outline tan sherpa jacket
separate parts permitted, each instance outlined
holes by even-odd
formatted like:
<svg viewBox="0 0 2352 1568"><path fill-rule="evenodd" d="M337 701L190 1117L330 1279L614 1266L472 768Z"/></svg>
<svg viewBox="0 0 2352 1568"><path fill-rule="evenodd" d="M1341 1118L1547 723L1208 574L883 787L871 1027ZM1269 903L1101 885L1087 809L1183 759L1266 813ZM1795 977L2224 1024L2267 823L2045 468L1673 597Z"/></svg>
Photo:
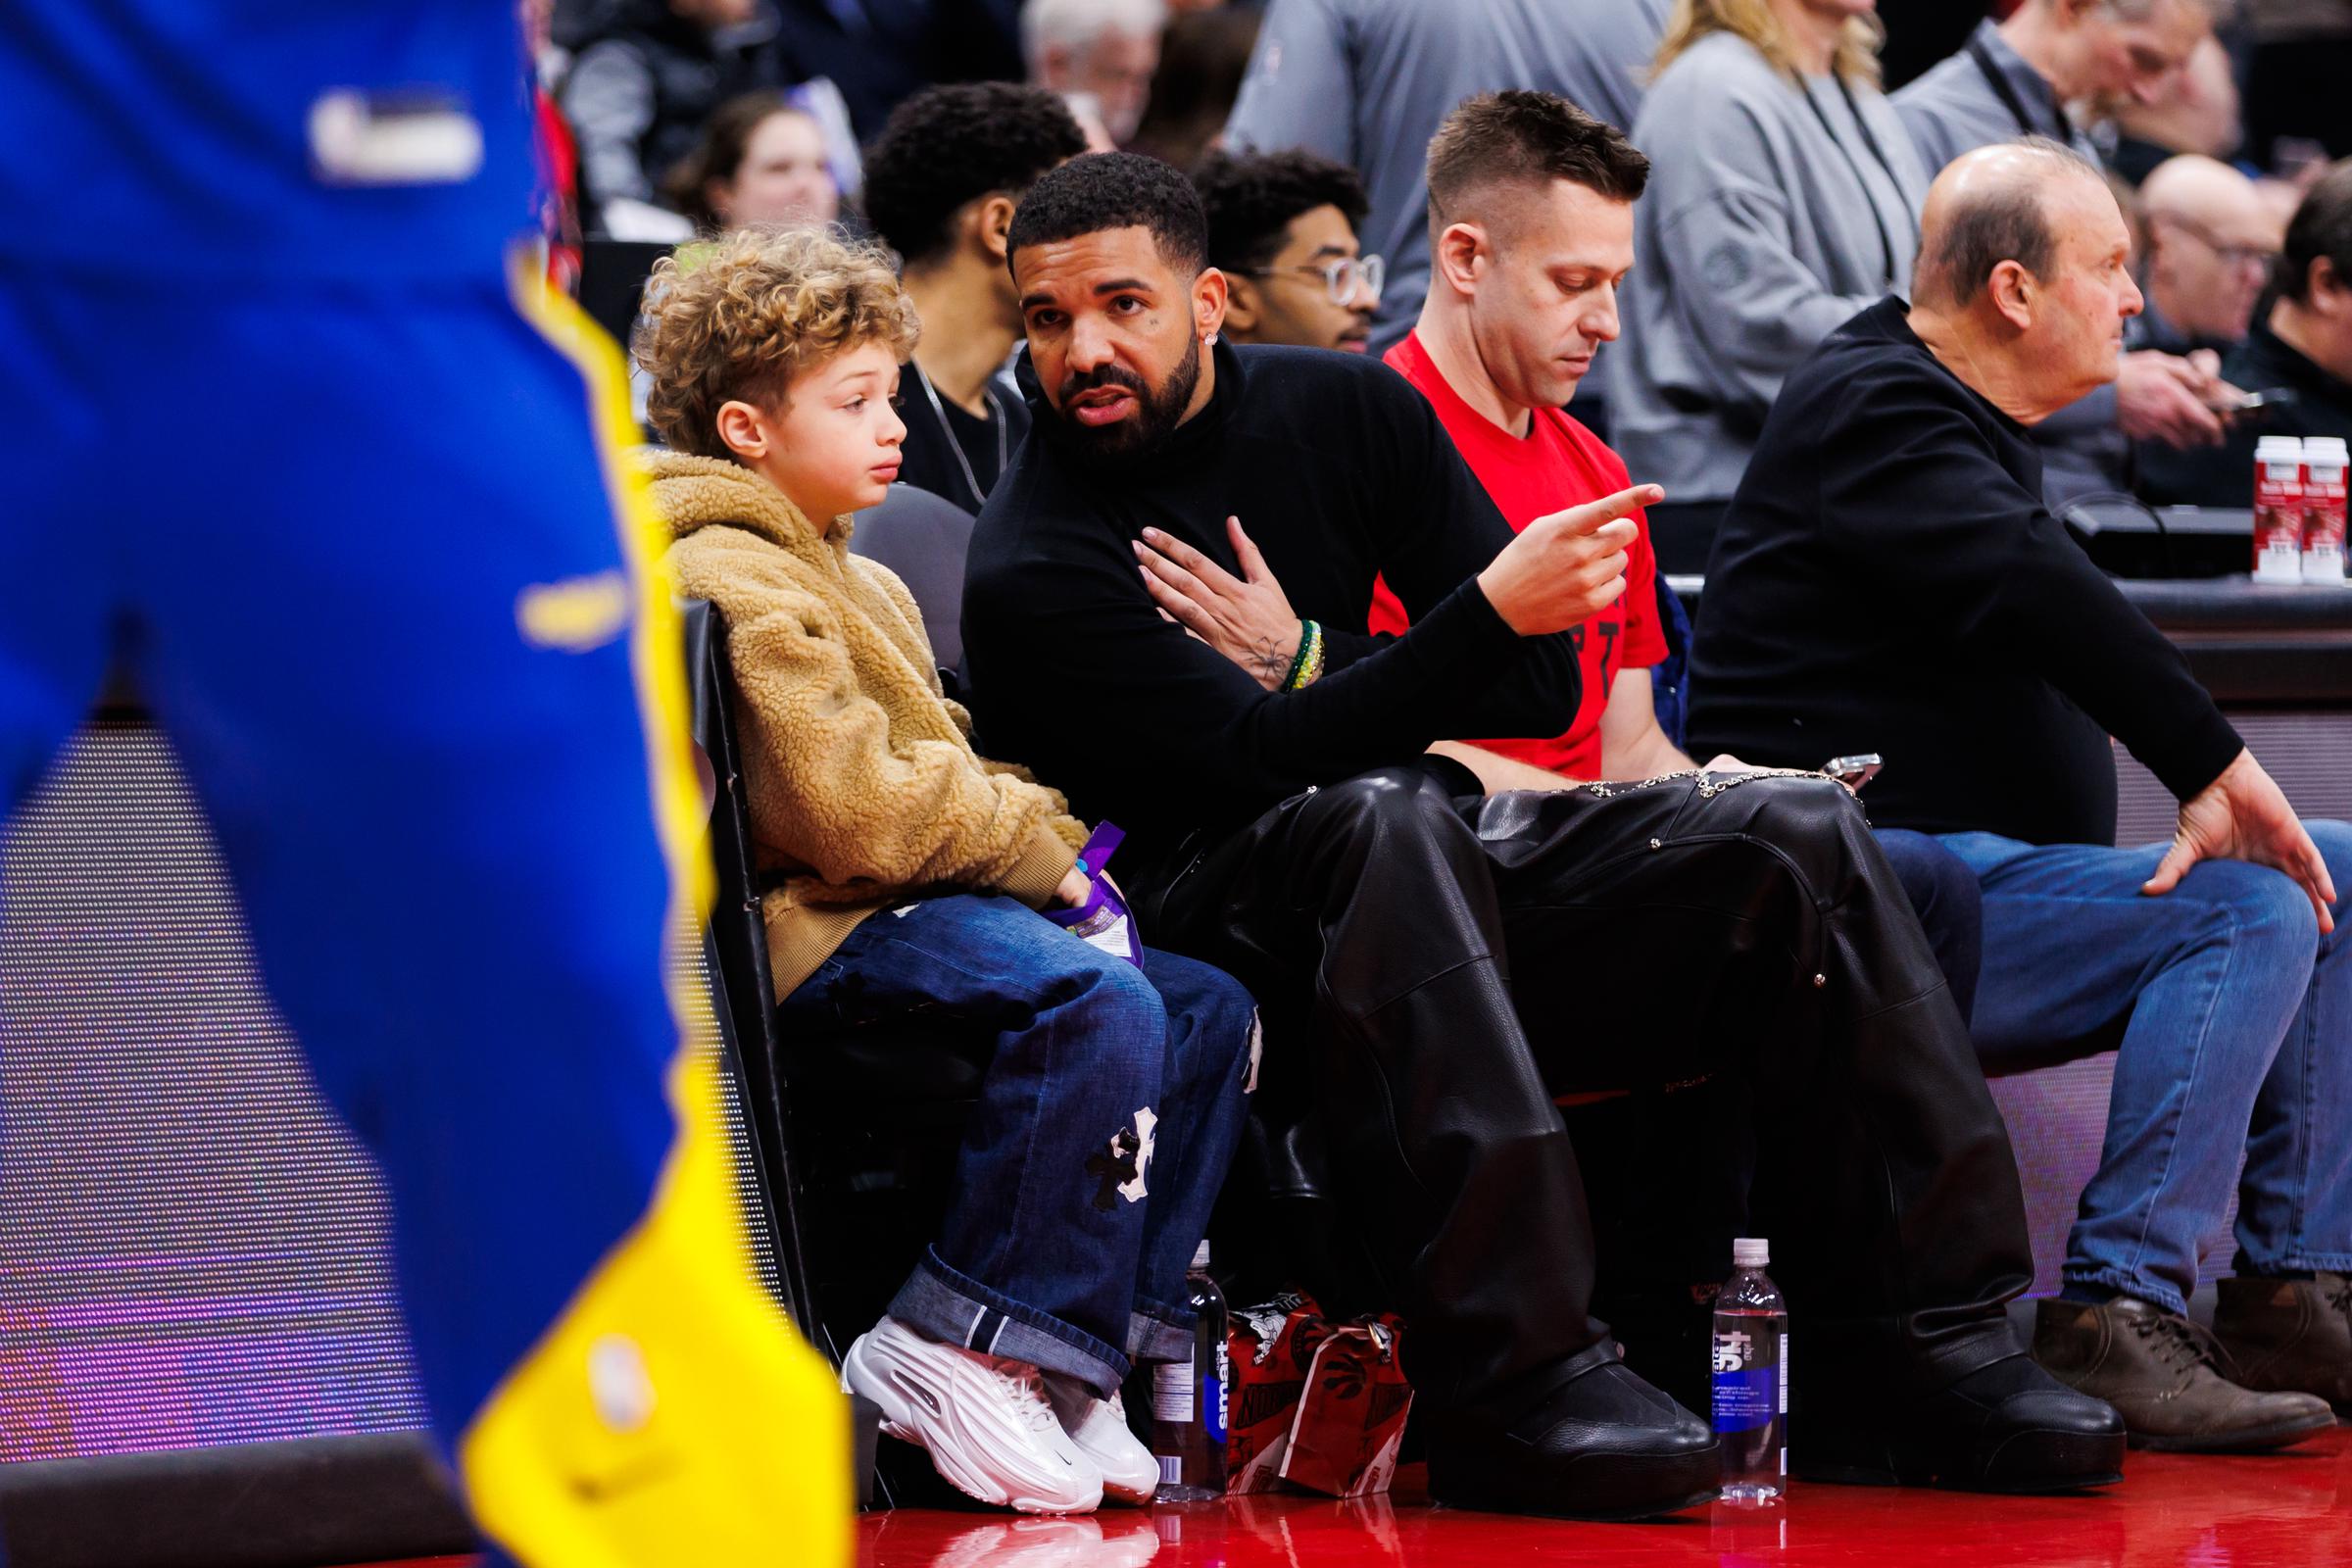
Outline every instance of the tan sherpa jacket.
<svg viewBox="0 0 2352 1568"><path fill-rule="evenodd" d="M971 750L968 713L943 695L917 608L904 584L886 568L849 553L850 518L817 528L768 481L730 462L666 453L644 454L657 505L676 538L666 557L679 592L714 603L726 621L759 867L763 874L765 923L778 999L800 986L865 916L925 893L986 890L1043 907L1074 862L1087 829L1068 815L1065 799L1018 768L982 760Z"/></svg>

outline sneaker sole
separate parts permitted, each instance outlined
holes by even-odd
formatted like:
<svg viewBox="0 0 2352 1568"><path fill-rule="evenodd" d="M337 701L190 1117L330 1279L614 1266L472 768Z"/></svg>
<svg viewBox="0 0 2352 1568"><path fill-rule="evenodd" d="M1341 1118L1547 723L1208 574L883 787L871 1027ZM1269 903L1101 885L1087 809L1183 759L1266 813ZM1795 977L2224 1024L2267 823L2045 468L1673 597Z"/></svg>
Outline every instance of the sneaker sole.
<svg viewBox="0 0 2352 1568"><path fill-rule="evenodd" d="M1151 1490L1138 1493L1114 1486L1106 1480L1103 1489L1103 1499L1105 1503L1114 1502L1127 1506L1150 1507L1156 1497L1156 1484Z"/></svg>
<svg viewBox="0 0 2352 1568"><path fill-rule="evenodd" d="M934 1445L915 1417L911 1403L887 1370L870 1366L863 1357L866 1347L861 1337L845 1355L840 1385L845 1393L856 1393L877 1405L883 1413L879 1428L884 1435L926 1451L937 1474L955 1489L977 1501L1028 1514L1062 1516L1092 1512L1100 1503L1072 1503L1014 1495L1006 1489L991 1486L968 1468L954 1445Z"/></svg>
<svg viewBox="0 0 2352 1568"><path fill-rule="evenodd" d="M2314 1415L2248 1431L2216 1436L2173 1437L2132 1432L2129 1440L2132 1447L2155 1451L2202 1453L2262 1452L2288 1446L2335 1427L2336 1423L2332 1410L2324 1418Z"/></svg>

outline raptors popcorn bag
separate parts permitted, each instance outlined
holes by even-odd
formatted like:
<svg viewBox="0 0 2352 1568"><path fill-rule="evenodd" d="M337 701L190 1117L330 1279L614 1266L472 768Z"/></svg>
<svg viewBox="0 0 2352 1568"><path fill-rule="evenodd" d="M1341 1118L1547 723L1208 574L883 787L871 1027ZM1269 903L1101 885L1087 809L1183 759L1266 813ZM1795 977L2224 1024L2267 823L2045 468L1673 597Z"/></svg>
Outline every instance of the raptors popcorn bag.
<svg viewBox="0 0 2352 1568"><path fill-rule="evenodd" d="M1228 1494L1276 1492L1282 1483L1344 1499L1385 1493L1393 1481L1412 1396L1397 1357L1403 1324L1392 1314L1341 1326L1325 1319L1311 1298L1290 1293L1260 1306L1236 1310L1229 1340L1233 1383L1228 1437Z"/></svg>

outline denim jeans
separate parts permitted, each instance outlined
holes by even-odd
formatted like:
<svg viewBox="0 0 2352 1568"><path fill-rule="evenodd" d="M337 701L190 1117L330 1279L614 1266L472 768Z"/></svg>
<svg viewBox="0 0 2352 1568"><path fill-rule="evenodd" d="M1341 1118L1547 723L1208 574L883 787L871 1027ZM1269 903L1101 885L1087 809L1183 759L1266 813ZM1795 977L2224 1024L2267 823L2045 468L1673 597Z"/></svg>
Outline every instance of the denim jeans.
<svg viewBox="0 0 2352 1568"><path fill-rule="evenodd" d="M1983 893L1984 969L1973 1033L1989 1069L2006 1056L2090 1036L2129 1017L2117 1061L2100 1167L2082 1193L2063 1273L2069 1285L2106 1286L2180 1313L2197 1277L2199 1244L2225 1213L2232 1178L2238 1178L2238 1267L2244 1272L2352 1268L2352 956L2347 956L2346 899L2352 899L2352 826L2317 820L2306 824L2336 880L2338 932L2322 938L2305 893L2282 873L2233 860L2200 862L2170 895L2140 894L2166 848L2034 847L1984 833L1939 838L1978 873Z"/></svg>
<svg viewBox="0 0 2352 1568"><path fill-rule="evenodd" d="M1947 982L1964 1022L1971 1021L1984 958L1980 889L1972 868L1930 836L1907 829L1874 829L1875 838L1900 882Z"/></svg>
<svg viewBox="0 0 2352 1568"><path fill-rule="evenodd" d="M1184 1283L1245 1118L1256 1041L1255 1007L1242 985L1207 964L1148 949L1143 970L1099 951L1009 898L955 894L872 915L781 1006L783 1028L821 1034L901 1020L913 1010L963 1021L995 1042L976 1109L965 1131L945 1227L894 1299L889 1314L935 1339L1069 1374L1107 1397L1138 1360L1174 1360L1189 1353L1194 1323Z"/></svg>

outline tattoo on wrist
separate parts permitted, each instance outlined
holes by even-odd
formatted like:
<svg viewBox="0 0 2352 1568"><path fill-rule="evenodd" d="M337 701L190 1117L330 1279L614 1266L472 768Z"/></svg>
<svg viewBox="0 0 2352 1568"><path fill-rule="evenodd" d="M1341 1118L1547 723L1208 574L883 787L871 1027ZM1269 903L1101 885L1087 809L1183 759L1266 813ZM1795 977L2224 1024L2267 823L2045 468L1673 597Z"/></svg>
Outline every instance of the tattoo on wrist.
<svg viewBox="0 0 2352 1568"><path fill-rule="evenodd" d="M1282 650L1277 642L1268 638L1250 657L1250 662L1258 681L1270 687L1280 685L1292 667L1293 655Z"/></svg>

